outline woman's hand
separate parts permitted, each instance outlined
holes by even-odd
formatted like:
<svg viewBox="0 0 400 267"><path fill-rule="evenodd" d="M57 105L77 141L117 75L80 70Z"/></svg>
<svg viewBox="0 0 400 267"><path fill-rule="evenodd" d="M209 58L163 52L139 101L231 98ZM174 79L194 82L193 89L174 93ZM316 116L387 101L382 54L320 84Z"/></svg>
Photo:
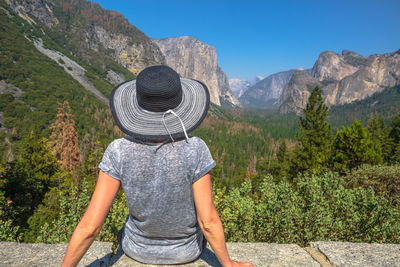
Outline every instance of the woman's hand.
<svg viewBox="0 0 400 267"><path fill-rule="evenodd" d="M252 263L248 262L241 262L233 260L231 262L231 267L254 267L254 265Z"/></svg>

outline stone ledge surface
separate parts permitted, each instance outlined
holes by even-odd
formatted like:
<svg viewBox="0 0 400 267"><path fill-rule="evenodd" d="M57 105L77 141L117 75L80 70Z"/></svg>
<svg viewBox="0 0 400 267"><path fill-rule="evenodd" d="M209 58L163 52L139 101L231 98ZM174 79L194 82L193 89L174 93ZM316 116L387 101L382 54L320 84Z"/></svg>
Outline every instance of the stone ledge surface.
<svg viewBox="0 0 400 267"><path fill-rule="evenodd" d="M310 246L325 255L332 265L341 266L400 266L400 244L373 244L341 242L311 242ZM255 266L321 266L318 262L312 258L306 250L295 244L244 243L228 243L227 246L230 254L233 259L253 262ZM67 246L67 244L30 244L10 242L0 242L0 266L60 266ZM144 264L135 261L123 254L122 250L119 247L116 255L112 254L112 243L102 242L94 242L78 266L102 267L111 266L123 267L126 266L157 266ZM216 267L221 266L216 257L209 246L198 261L178 266L211 266Z"/></svg>
<svg viewBox="0 0 400 267"><path fill-rule="evenodd" d="M317 262L313 260L311 256L299 246L294 244L243 243L228 243L227 247L232 258L243 261L249 261L253 262L255 266L320 266ZM0 266L60 266L67 246L67 244L28 244L9 242L0 242ZM123 254L122 250L119 247L115 256L111 252L112 243L102 242L94 242L78 266L102 266L161 266L142 264L135 261ZM198 261L178 266L221 266L209 245Z"/></svg>
<svg viewBox="0 0 400 267"><path fill-rule="evenodd" d="M318 250L327 257L331 264L338 266L386 266L391 267L396 266L400 266L400 244L383 244L373 243L369 244L363 243L339 242L311 242L310 246Z"/></svg>

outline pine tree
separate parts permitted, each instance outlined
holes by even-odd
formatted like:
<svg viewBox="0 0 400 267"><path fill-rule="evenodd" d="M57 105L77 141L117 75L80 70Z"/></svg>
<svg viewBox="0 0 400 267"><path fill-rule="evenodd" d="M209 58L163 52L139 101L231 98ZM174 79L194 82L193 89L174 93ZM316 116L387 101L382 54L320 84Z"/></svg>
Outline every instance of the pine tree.
<svg viewBox="0 0 400 267"><path fill-rule="evenodd" d="M257 159L256 155L253 155L249 160L249 162L246 171L246 179L250 179L252 175L256 174L257 173L256 168L257 163Z"/></svg>
<svg viewBox="0 0 400 267"><path fill-rule="evenodd" d="M390 125L390 129L389 136L392 140L393 141L393 145L390 154L390 160L392 163L396 162L400 162L400 114L398 114L392 121Z"/></svg>
<svg viewBox="0 0 400 267"><path fill-rule="evenodd" d="M70 112L70 106L67 100L63 103L59 103L57 118L53 125L51 126L52 134L51 133L52 147L54 153L62 166L67 170L71 172L80 164L80 159L78 143L78 139L74 120L72 115Z"/></svg>
<svg viewBox="0 0 400 267"><path fill-rule="evenodd" d="M0 163L0 241L16 241L18 234L19 227L14 225L12 218L13 217L12 202L8 197L8 199L4 196L5 194L4 190L6 189L7 181L4 176L5 172L6 172L6 168Z"/></svg>
<svg viewBox="0 0 400 267"><path fill-rule="evenodd" d="M276 181L280 181L284 178L288 176L290 166L289 163L290 163L289 158L289 152L287 148L286 141L282 140L279 145L278 150L275 157L271 160L269 164L265 163L261 166L262 170L268 173L272 174L272 175Z"/></svg>
<svg viewBox="0 0 400 267"><path fill-rule="evenodd" d="M8 165L6 170L4 187L5 197L9 199L15 214L16 224L22 226L26 225L27 220L36 208L41 202L46 192L52 187L56 185L59 174L60 167L55 157L52 153L47 139L43 137L39 137L37 133L32 131L29 137L22 142L22 148L14 161Z"/></svg>
<svg viewBox="0 0 400 267"><path fill-rule="evenodd" d="M378 144L374 142L369 132L362 126L361 122L356 120L350 127L343 127L343 129L337 132L335 138L333 145L333 163L334 169L340 172L347 172L363 164L371 164L373 165L382 163L382 152Z"/></svg>
<svg viewBox="0 0 400 267"><path fill-rule="evenodd" d="M385 162L389 162L392 154L393 144L393 140L389 135L390 131L390 127L386 126L384 119L382 117L378 117L375 113L373 117L369 122L367 128L370 134L373 141L378 144L381 149L382 153L383 161Z"/></svg>
<svg viewBox="0 0 400 267"><path fill-rule="evenodd" d="M300 121L299 125L300 133L296 134L297 143L295 148L292 162L290 172L293 178L299 173L306 172L320 173L327 168L329 160L332 135L330 126L326 119L328 114L328 107L324 104L320 88L317 85L312 91L305 109L303 111L305 117L300 117Z"/></svg>
<svg viewBox="0 0 400 267"><path fill-rule="evenodd" d="M287 161L288 155L288 151L287 147L286 142L285 140L282 140L279 146L277 154L277 158L279 162L283 162Z"/></svg>
<svg viewBox="0 0 400 267"><path fill-rule="evenodd" d="M91 189L94 189L99 169L98 166L102 158L103 153L104 149L101 145L99 140L98 140L93 136L86 135L82 143L86 145L81 149L82 161L80 172L82 179L86 180L86 181Z"/></svg>

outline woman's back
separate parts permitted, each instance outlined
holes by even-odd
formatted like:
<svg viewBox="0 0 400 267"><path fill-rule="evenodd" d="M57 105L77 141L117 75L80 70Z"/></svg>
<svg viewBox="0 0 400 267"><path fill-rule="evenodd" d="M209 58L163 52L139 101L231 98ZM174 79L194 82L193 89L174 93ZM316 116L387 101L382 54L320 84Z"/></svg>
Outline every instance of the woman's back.
<svg viewBox="0 0 400 267"><path fill-rule="evenodd" d="M122 237L122 248L127 255L139 261L147 263L161 263L168 264L189 262L199 257L202 251L203 235L197 223L196 212L193 199L192 183L203 176L215 166L215 162L212 158L207 146L199 137L192 137L188 141L184 140L167 144L139 142L129 138L123 138L113 141L107 149L99 166L104 172L121 181L129 207L129 213Z"/></svg>
<svg viewBox="0 0 400 267"><path fill-rule="evenodd" d="M253 265L237 262L230 259L225 242L223 228L212 198L211 179L208 173L215 165L207 146L200 138L189 138L187 134L197 128L206 116L210 102L209 91L203 82L180 77L174 70L167 66L150 66L140 72L136 80L128 81L117 86L112 92L110 98L110 109L119 128L130 137L115 140L108 147L99 166L101 169L91 201L87 210L73 233L62 266L76 266L100 231L115 197L122 183L128 203L129 213L122 236L122 249L128 256L145 263L173 264L193 261L201 254L203 247L203 232L223 267ZM164 144L138 142L134 140L170 140L173 142ZM180 141L174 141L181 138L187 139Z"/></svg>

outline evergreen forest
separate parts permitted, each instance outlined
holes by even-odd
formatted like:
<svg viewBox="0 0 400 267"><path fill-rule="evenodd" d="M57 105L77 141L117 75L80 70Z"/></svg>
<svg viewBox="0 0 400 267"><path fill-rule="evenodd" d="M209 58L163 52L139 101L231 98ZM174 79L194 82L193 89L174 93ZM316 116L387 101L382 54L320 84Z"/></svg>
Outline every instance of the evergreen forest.
<svg viewBox="0 0 400 267"><path fill-rule="evenodd" d="M293 118L287 118L286 127L281 124L282 134L274 128L275 122L267 127L269 121L278 120L271 115L263 127L258 128L260 118L248 121L250 114L231 110L220 110L213 106L203 124L194 133L207 142L217 165L212 171L214 200L224 225L226 237L228 241L295 243L303 245L316 240L333 240L363 242L382 242L399 243L400 219L400 113L387 124L384 118L374 115L365 127L357 120L334 133L328 120L328 109L323 102L320 89L315 87L303 115L299 117L294 139L286 138L284 134L293 130ZM86 134L81 139L69 102L59 103L55 120L48 129L48 136L42 136L35 127L23 138L19 139L19 148L12 161L3 162L1 166L0 201L0 239L10 241L59 243L67 242L89 203L94 188L100 160L108 141L104 143L93 135ZM116 242L116 234L124 223L128 211L122 190L118 195L97 240Z"/></svg>

